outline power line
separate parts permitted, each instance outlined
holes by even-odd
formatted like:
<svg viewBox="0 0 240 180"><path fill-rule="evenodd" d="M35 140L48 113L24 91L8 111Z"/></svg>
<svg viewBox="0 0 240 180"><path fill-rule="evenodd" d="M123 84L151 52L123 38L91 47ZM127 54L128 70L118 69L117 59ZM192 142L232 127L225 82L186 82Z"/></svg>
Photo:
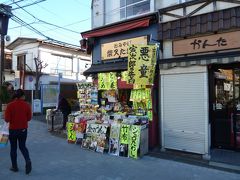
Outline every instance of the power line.
<svg viewBox="0 0 240 180"><path fill-rule="evenodd" d="M42 22L48 25L54 26L58 28L60 28L64 30L69 31L73 33L80 34L80 32L74 31L70 29L65 28L51 23L44 21L38 18L26 10L22 7L16 3L15 4L24 11L35 19L39 21L40 22Z"/></svg>
<svg viewBox="0 0 240 180"><path fill-rule="evenodd" d="M26 7L37 4L38 3L46 1L47 0L40 0L36 1L32 3L28 4L18 8L12 9L12 11L16 10L20 8ZM16 4L18 3L14 2L12 3Z"/></svg>

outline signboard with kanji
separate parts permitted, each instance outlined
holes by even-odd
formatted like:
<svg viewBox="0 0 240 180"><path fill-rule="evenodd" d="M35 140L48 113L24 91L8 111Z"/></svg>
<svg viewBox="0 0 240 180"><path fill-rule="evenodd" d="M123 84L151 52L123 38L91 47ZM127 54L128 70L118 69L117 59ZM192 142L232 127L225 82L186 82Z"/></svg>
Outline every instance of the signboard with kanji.
<svg viewBox="0 0 240 180"><path fill-rule="evenodd" d="M108 73L98 73L98 90L112 90L117 89L117 77L115 72L110 72Z"/></svg>
<svg viewBox="0 0 240 180"><path fill-rule="evenodd" d="M147 36L143 36L135 38L134 38L118 41L107 43L101 45L101 59L104 60L114 59L126 57L128 56L128 46L132 44L137 44L146 45L147 43Z"/></svg>
<svg viewBox="0 0 240 180"><path fill-rule="evenodd" d="M129 157L136 158L138 157L138 152L140 141L140 137L141 127L137 125L132 125L131 127L129 141Z"/></svg>
<svg viewBox="0 0 240 180"><path fill-rule="evenodd" d="M217 34L206 36L197 37L189 39L179 40L173 41L173 54L174 56L179 55L192 54L196 53L207 52L223 50L240 48L240 31L234 31L236 32L232 32Z"/></svg>
<svg viewBox="0 0 240 180"><path fill-rule="evenodd" d="M152 85L153 83L155 71L156 61L157 46L153 45L131 45L130 47L129 45L128 56L128 83L136 85L140 88L145 88L146 85Z"/></svg>

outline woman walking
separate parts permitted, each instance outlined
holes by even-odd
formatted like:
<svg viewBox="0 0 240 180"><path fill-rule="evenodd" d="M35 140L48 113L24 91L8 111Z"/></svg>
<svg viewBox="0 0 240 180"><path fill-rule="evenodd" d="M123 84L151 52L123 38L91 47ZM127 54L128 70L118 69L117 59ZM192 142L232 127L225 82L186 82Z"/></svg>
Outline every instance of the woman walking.
<svg viewBox="0 0 240 180"><path fill-rule="evenodd" d="M31 162L28 149L26 147L27 131L28 125L28 121L30 121L32 117L31 107L28 103L24 101L25 99L25 95L23 90L22 89L18 89L15 93L15 98L13 101L8 104L5 113L5 121L10 123L9 124L9 139L11 147L10 154L11 158L12 166L10 169L11 171L16 172L18 171L17 158L17 142L20 150L25 159L26 163L25 169L25 173L28 174L31 172L32 168Z"/></svg>

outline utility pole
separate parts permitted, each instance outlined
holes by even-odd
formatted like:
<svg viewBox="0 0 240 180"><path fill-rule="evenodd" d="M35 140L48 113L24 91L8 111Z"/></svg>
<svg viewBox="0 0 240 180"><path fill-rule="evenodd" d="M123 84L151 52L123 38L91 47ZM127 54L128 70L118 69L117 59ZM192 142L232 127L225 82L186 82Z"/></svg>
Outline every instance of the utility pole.
<svg viewBox="0 0 240 180"><path fill-rule="evenodd" d="M1 74L0 72L0 84L1 86L4 80L4 74L3 76L4 68L4 61L5 57L3 56L5 56L4 52L5 46L4 39L4 35L1 34L1 57L0 70Z"/></svg>
<svg viewBox="0 0 240 180"><path fill-rule="evenodd" d="M0 72L0 85L2 85L3 81L4 74L3 76L4 68L4 61L5 57L4 53L5 47L4 39L5 35L7 35L8 26L8 22L11 15L11 6L3 5L5 4L0 4L0 26L1 42L1 55Z"/></svg>

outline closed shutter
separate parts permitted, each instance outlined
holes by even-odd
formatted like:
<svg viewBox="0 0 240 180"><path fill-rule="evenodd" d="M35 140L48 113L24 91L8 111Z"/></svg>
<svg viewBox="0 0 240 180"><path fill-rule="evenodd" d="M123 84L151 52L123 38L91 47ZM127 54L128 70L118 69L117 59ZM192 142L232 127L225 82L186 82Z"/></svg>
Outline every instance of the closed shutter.
<svg viewBox="0 0 240 180"><path fill-rule="evenodd" d="M207 136L208 130L208 101L207 78L207 72L186 72L186 73L179 71L182 73L176 73L166 74L161 75L161 86L162 118L163 146L166 148L173 149L202 154L206 154L206 144L208 144ZM181 68L183 72L185 68ZM172 70L168 70L169 72Z"/></svg>

